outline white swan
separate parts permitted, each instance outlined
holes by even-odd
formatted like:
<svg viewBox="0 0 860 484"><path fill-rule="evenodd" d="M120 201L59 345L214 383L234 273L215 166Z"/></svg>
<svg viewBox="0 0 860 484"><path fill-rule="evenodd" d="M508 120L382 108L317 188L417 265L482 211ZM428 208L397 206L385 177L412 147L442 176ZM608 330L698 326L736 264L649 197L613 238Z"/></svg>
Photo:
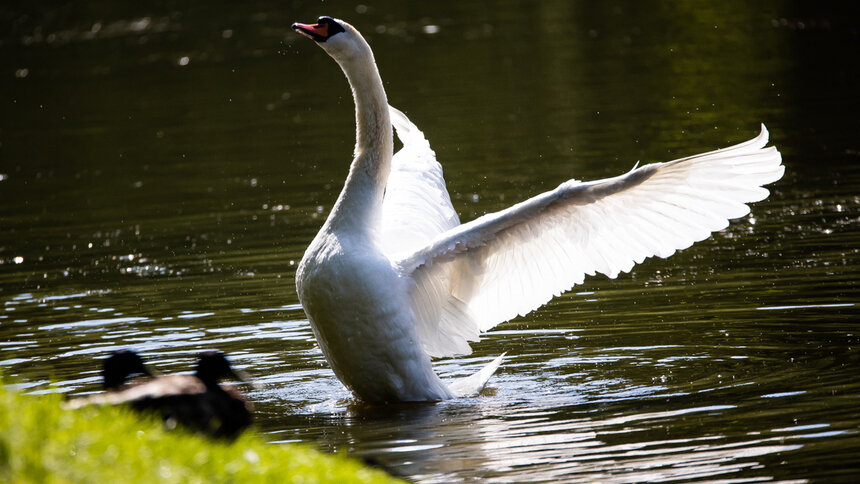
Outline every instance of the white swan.
<svg viewBox="0 0 860 484"><path fill-rule="evenodd" d="M402 113L389 106L371 49L359 32L342 20L320 17L316 24L292 24L296 31L316 41L341 67L351 86L356 107L357 145L345 184L329 216L303 256L296 275L298 295L321 348L338 378L359 398L368 401L437 401L479 391L500 364L501 356L474 376L445 385L432 369L431 358L470 353L469 341L477 341L480 333L518 315L525 315L598 271L612 278L652 256L666 257L728 226L728 220L748 214L747 203L764 199L770 192L761 186L779 180L784 172L779 151L767 145L768 135L763 125L758 137L735 146L665 163L648 164L613 178L585 183L573 180L502 211L461 224L451 204L438 162L425 137ZM393 156L392 124L404 146Z"/></svg>

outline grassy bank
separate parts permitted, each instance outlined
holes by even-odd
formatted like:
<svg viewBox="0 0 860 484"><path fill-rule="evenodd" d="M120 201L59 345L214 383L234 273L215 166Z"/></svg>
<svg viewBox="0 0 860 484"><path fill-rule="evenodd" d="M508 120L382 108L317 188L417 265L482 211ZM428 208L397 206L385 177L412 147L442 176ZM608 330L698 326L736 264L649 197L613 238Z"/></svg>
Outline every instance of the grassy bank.
<svg viewBox="0 0 860 484"><path fill-rule="evenodd" d="M398 482L379 471L367 468L358 462L339 455L326 455L305 446L268 444L252 431L231 443L219 442L178 431L167 432L158 420L142 418L122 408L87 408L75 411L60 409L60 395L27 396L11 390L0 384L0 482L23 483L92 483L101 482L146 483L209 483L360 482L375 483Z"/></svg>

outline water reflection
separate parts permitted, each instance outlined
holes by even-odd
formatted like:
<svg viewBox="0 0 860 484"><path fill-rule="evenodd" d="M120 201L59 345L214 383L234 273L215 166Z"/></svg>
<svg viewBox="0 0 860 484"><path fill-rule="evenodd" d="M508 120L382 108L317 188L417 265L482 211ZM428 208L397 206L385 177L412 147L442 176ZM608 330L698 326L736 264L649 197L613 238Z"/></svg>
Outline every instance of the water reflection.
<svg viewBox="0 0 860 484"><path fill-rule="evenodd" d="M737 407L730 405L716 405L649 412L640 408L634 413L618 405L606 406L589 403L561 407L503 404L496 398L480 398L465 402L380 408L354 408L336 419L340 432L327 435L326 441L334 448L346 449L356 455L366 457L395 473L423 482L447 482L465 473L489 481L601 480L631 482L678 479L690 479L736 473L740 470L761 467L760 457L799 449L802 445L788 442L780 435L752 435L739 439L721 434L676 438L653 429L673 425L678 419L719 418ZM679 401L671 401L668 407L675 407ZM787 429L774 429L775 434Z"/></svg>

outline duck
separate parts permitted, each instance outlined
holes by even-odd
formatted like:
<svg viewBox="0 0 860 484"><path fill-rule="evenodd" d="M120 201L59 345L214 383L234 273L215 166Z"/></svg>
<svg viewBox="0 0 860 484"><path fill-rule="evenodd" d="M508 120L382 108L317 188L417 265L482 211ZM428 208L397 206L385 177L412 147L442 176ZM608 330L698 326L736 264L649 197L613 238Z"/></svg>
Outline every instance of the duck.
<svg viewBox="0 0 860 484"><path fill-rule="evenodd" d="M253 407L235 387L219 383L221 379L230 378L246 382L248 378L232 368L227 358L221 351L209 350L200 353L194 374L178 374L157 376L137 383L133 382L111 387L104 392L67 401L65 408L75 409L90 405L126 405L141 413L159 415L169 429L180 427L215 437L233 439L252 423L252 413ZM117 370L130 369L138 370L136 366L127 366L128 361L136 364L131 351L123 351L119 360L113 355L105 361L105 377L109 374L107 367ZM109 384L106 377L105 388Z"/></svg>
<svg viewBox="0 0 860 484"><path fill-rule="evenodd" d="M370 45L351 24L325 15L312 24L294 23L291 29L313 41L338 64L350 86L355 107L356 143L344 185L328 216L306 250L296 270L296 292L321 350L336 376L356 399L368 402L433 402L478 394L501 364L503 353L473 375L446 383L435 373L431 359L471 354L470 343L478 341L481 333L515 317L525 315L598 273L614 278L650 257L667 257L729 226L729 221L750 214L749 203L761 201L770 194L764 186L779 180L785 174L780 152L768 143L768 132L763 123L759 135L740 144L671 161L646 164L614 177L585 182L574 179L561 182L557 187L501 210L461 224L448 195L441 166L422 131L402 112L390 105ZM394 154L394 131L403 146Z"/></svg>
<svg viewBox="0 0 860 484"><path fill-rule="evenodd" d="M132 349L120 349L112 352L102 363L102 384L103 392L68 400L62 403L65 408L74 409L80 408L88 405L106 403L110 396L118 393L132 386L145 382L154 377L155 373L148 368L139 354ZM136 375L141 375L144 379L136 379L130 383L129 378Z"/></svg>
<svg viewBox="0 0 860 484"><path fill-rule="evenodd" d="M133 350L129 349L121 349L112 352L108 358L106 358L103 364L103 389L106 391L117 391L122 389L125 385L129 377L136 375L141 375L147 377L154 377L153 373L147 368L141 356Z"/></svg>

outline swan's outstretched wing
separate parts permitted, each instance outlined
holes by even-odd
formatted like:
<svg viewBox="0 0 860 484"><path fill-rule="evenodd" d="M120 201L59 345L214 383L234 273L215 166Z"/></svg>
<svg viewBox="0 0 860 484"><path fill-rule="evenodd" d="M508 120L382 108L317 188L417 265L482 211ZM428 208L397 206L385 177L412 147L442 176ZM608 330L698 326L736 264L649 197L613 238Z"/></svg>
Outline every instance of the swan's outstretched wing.
<svg viewBox="0 0 860 484"><path fill-rule="evenodd" d="M453 207L447 191L441 167L423 134L401 111L389 106L392 123L404 147L394 155L382 207L382 224L380 241L386 254L411 253L422 247L439 234L459 225L459 219Z"/></svg>
<svg viewBox="0 0 860 484"><path fill-rule="evenodd" d="M443 309L443 318L418 320L419 334L431 355L440 356L470 352L467 340L475 340L478 333L516 316L528 313L597 272L613 278L650 256L666 257L728 226L728 220L746 215L750 211L746 203L762 200L770 193L761 186L779 180L785 171L776 147L767 147L768 133L762 124L762 131L756 138L735 146L670 162L646 165L618 177L586 183L571 180L552 190L496 213L489 214L445 232L421 249L399 261L403 273L412 275L418 286L416 293L439 290L440 275L449 275L442 293L436 301ZM421 287L426 281L433 283L426 290Z"/></svg>
<svg viewBox="0 0 860 484"><path fill-rule="evenodd" d="M441 234L461 224L452 204L443 177L442 168L424 135L401 111L389 106L392 123L403 146L394 156L383 202L380 241L386 254L396 260L398 254L413 254ZM412 292L412 305L417 323L417 332L424 348L432 357L470 352L468 341L478 340L479 333L474 324L462 324L469 319L463 311L464 307L457 299L450 296L449 290L453 265L436 265L435 271L420 273Z"/></svg>

